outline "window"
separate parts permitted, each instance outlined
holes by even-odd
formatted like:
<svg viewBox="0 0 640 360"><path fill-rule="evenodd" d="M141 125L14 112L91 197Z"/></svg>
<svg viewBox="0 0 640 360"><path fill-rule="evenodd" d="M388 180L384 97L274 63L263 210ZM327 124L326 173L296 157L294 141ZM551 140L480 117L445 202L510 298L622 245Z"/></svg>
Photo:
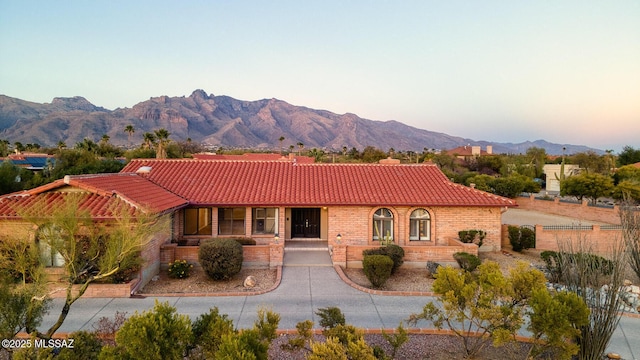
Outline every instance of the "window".
<svg viewBox="0 0 640 360"><path fill-rule="evenodd" d="M218 235L241 235L245 234L245 208L218 208Z"/></svg>
<svg viewBox="0 0 640 360"><path fill-rule="evenodd" d="M184 214L184 235L212 235L212 209L207 207L203 207L201 208L189 208L185 209Z"/></svg>
<svg viewBox="0 0 640 360"><path fill-rule="evenodd" d="M393 215L389 209L385 208L381 208L376 211L373 216L373 240L393 240Z"/></svg>
<svg viewBox="0 0 640 360"><path fill-rule="evenodd" d="M410 218L410 240L417 240L430 241L430 216L428 212L424 209L416 209L411 213Z"/></svg>
<svg viewBox="0 0 640 360"><path fill-rule="evenodd" d="M278 232L277 229L278 208L252 208L252 230L253 234L274 234Z"/></svg>
<svg viewBox="0 0 640 360"><path fill-rule="evenodd" d="M55 249L59 249L64 245L63 240L60 235L60 228L50 225L46 225L39 229L36 239L36 243L39 250L40 260L45 267L63 267L65 263L63 256Z"/></svg>

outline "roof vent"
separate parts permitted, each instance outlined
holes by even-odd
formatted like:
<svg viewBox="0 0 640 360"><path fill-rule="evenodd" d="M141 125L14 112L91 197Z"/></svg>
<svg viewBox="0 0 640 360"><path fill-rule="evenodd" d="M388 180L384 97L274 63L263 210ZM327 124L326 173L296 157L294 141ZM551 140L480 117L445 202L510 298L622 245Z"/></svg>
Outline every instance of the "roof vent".
<svg viewBox="0 0 640 360"><path fill-rule="evenodd" d="M65 175L63 179L64 184L67 184L67 186L70 182L71 177L69 175Z"/></svg>
<svg viewBox="0 0 640 360"><path fill-rule="evenodd" d="M136 174L147 174L151 172L152 168L151 166L141 166L137 171L136 169Z"/></svg>

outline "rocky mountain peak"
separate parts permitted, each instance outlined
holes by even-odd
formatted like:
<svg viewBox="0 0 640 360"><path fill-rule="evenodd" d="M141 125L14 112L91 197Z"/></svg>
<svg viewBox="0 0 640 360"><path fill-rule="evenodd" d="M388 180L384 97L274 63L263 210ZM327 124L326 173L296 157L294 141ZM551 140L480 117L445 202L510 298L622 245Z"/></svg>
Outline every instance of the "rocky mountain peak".
<svg viewBox="0 0 640 360"><path fill-rule="evenodd" d="M90 102L86 98L79 96L75 96L73 97L58 97L54 98L51 104L56 107L60 108L62 110L71 110L94 111L105 110L102 108L97 107Z"/></svg>
<svg viewBox="0 0 640 360"><path fill-rule="evenodd" d="M193 91L189 98L196 99L208 100L210 98L205 91L201 89L196 89L198 90Z"/></svg>

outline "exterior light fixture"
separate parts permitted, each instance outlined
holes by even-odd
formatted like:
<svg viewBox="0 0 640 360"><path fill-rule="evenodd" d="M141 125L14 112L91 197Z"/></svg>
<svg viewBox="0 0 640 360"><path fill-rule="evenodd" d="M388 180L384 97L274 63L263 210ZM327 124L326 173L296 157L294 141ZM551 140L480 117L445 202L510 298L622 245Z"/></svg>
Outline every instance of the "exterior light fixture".
<svg viewBox="0 0 640 360"><path fill-rule="evenodd" d="M342 237L341 234L338 234L336 237L336 243L338 244L342 243L341 242Z"/></svg>
<svg viewBox="0 0 640 360"><path fill-rule="evenodd" d="M274 240L275 244L278 244L279 242L279 235L277 232L274 236Z"/></svg>

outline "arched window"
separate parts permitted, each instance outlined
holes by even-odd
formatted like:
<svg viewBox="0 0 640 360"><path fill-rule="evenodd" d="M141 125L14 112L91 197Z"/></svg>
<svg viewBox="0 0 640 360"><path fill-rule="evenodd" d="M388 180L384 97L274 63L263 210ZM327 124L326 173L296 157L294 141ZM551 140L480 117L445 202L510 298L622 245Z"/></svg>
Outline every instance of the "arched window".
<svg viewBox="0 0 640 360"><path fill-rule="evenodd" d="M424 209L416 209L411 213L410 218L410 240L417 240L430 241L430 231L431 233L430 225L431 221L429 212Z"/></svg>
<svg viewBox="0 0 640 360"><path fill-rule="evenodd" d="M393 241L393 214L389 209L385 208L380 208L374 213L373 218L373 240L376 241L384 240L389 241Z"/></svg>

